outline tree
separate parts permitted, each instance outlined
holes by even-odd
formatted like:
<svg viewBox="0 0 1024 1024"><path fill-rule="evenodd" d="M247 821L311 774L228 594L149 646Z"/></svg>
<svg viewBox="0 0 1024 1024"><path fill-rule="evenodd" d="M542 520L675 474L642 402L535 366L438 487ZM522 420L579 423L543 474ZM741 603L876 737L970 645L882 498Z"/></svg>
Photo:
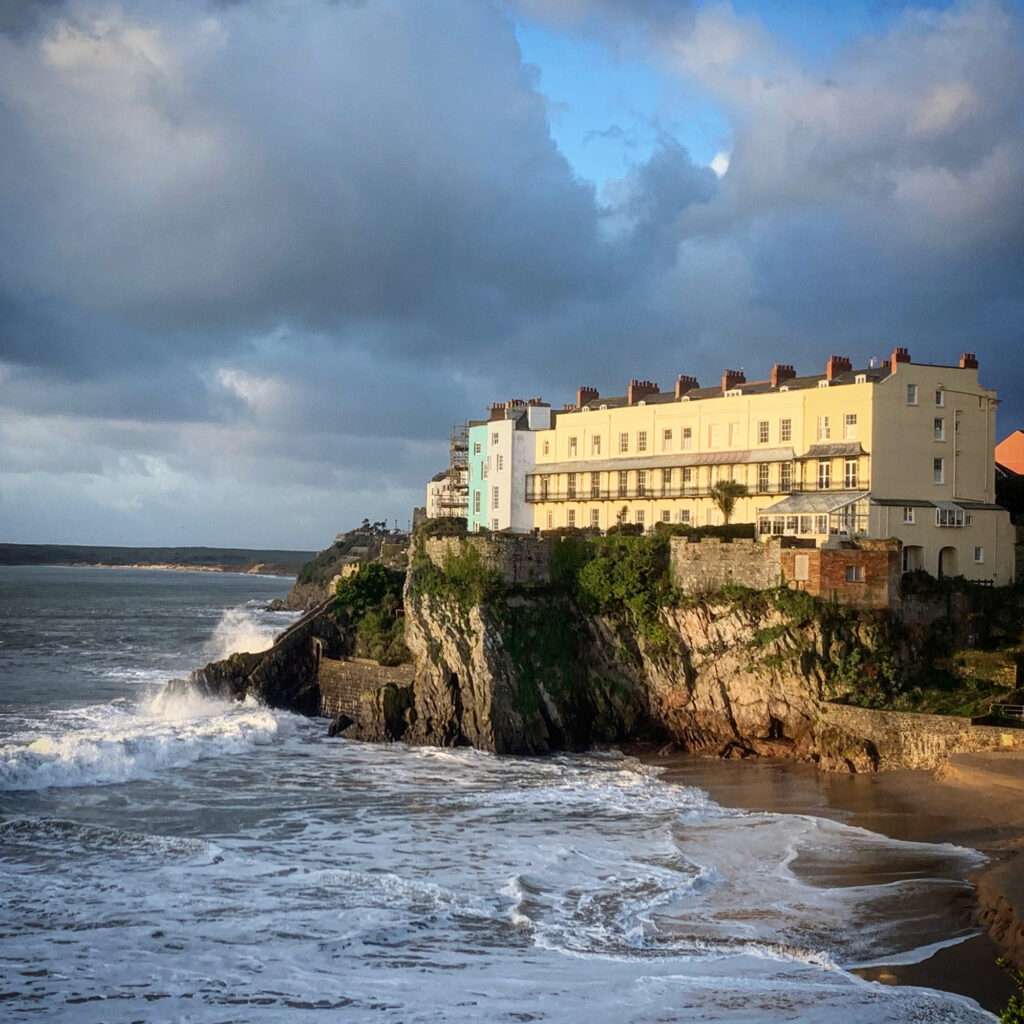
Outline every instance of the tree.
<svg viewBox="0 0 1024 1024"><path fill-rule="evenodd" d="M746 485L730 480L718 480L710 489L710 495L723 517L725 525L729 525L737 500L747 495L748 491Z"/></svg>

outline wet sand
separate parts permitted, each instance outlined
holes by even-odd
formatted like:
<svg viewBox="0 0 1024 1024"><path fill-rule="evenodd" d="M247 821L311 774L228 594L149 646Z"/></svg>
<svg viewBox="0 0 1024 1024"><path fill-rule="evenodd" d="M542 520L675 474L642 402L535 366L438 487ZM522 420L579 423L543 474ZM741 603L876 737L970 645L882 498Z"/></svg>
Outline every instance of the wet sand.
<svg viewBox="0 0 1024 1024"><path fill-rule="evenodd" d="M1024 761L1012 755L977 755L954 758L938 778L924 771L903 771L864 775L822 773L812 766L788 761L759 760L738 762L691 755L659 755L651 751L634 750L646 763L664 768L664 781L703 788L722 806L785 813L814 815L843 822L893 838L918 842L953 843L982 851L990 860L970 879L983 897L980 907L977 898L964 908L966 926L988 907L989 915L997 901L1019 901L1024 894L1014 891L1024 886L1024 788L1015 788L1016 779L1000 779L997 772L1008 764L1024 785ZM1008 952L983 933L940 950L919 964L870 967L855 971L863 977L883 983L926 986L965 994L995 1013L1004 1006L1013 987L994 961ZM858 884L856 876L838 884ZM1018 912L1024 912L1024 904L1015 902Z"/></svg>

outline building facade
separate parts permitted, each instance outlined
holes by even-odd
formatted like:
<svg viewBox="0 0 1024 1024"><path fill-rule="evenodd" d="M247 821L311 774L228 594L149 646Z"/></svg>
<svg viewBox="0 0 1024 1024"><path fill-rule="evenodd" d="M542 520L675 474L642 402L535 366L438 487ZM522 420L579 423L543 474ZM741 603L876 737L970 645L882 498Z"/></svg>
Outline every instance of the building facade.
<svg viewBox="0 0 1024 1024"><path fill-rule="evenodd" d="M575 404L555 414L551 428L536 433L536 465L526 478L526 496L536 528L592 527L604 530L623 521L651 528L658 522L713 526L724 521L712 491L717 481L732 480L747 488L731 515L734 522L756 522L759 537L796 536L822 544L838 538L898 538L903 544L901 567L1004 584L1013 578L1013 539L1008 515L994 501L995 393L980 386L976 357L966 352L955 367L913 363L906 349L897 348L886 363L856 370L845 356L830 356L821 375L798 376L791 365L775 364L767 380L748 382L741 371L726 370L717 386L702 389L693 377L680 376L672 392L663 392L651 381L631 380L623 396L604 398L593 388L579 388Z"/></svg>
<svg viewBox="0 0 1024 1024"><path fill-rule="evenodd" d="M534 438L537 431L550 428L551 407L538 398L527 401L517 400L492 404L488 420L470 422L469 426L468 487L468 527L473 533L483 529L524 533L532 530L534 522L533 508L526 501L526 480L535 463L536 449Z"/></svg>

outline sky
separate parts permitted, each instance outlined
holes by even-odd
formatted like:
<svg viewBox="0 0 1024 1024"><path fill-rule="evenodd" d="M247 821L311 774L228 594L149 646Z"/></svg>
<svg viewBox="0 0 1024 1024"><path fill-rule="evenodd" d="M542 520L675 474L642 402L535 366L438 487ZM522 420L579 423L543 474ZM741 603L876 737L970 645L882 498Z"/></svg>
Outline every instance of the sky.
<svg viewBox="0 0 1024 1024"><path fill-rule="evenodd" d="M818 373L831 353L850 355L858 366L903 344L917 361L954 363L965 349L979 353L982 381L1001 392L1000 432L1024 425L1024 6L1017 0L967 0L953 3L619 0L0 0L0 541L29 543L186 544L317 549L364 517L407 523L431 475L446 465L450 425L483 414L491 401L540 395L558 408L584 383L620 395L633 375L669 386L684 371L710 383L734 365L761 379L776 360Z"/></svg>

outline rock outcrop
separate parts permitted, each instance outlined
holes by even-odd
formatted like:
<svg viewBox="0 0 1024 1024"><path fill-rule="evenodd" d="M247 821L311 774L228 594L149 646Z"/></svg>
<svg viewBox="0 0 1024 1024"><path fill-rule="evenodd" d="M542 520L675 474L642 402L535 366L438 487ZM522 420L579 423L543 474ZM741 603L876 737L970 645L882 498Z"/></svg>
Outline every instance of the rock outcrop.
<svg viewBox="0 0 1024 1024"><path fill-rule="evenodd" d="M257 653L238 653L195 670L187 684L208 695L229 699L243 699L249 695L273 707L283 708L307 715L318 715L322 707L318 679L321 658L339 658L348 650L349 642L345 626L334 613L331 600L317 607L280 635L269 650Z"/></svg>
<svg viewBox="0 0 1024 1024"><path fill-rule="evenodd" d="M877 753L869 739L823 724L819 711L836 660L857 648L870 655L871 636L830 632L817 621L796 623L764 603L752 608L735 602L702 603L664 613L669 642L652 643L621 619L583 614L567 597L551 592L512 595L468 606L450 598L417 593L412 575L406 590L406 642L417 664L404 736L409 742L443 745L466 744L500 753L538 753L635 740L669 741L684 749L714 751L726 756L767 755L807 758L830 768L861 771L877 768Z"/></svg>

